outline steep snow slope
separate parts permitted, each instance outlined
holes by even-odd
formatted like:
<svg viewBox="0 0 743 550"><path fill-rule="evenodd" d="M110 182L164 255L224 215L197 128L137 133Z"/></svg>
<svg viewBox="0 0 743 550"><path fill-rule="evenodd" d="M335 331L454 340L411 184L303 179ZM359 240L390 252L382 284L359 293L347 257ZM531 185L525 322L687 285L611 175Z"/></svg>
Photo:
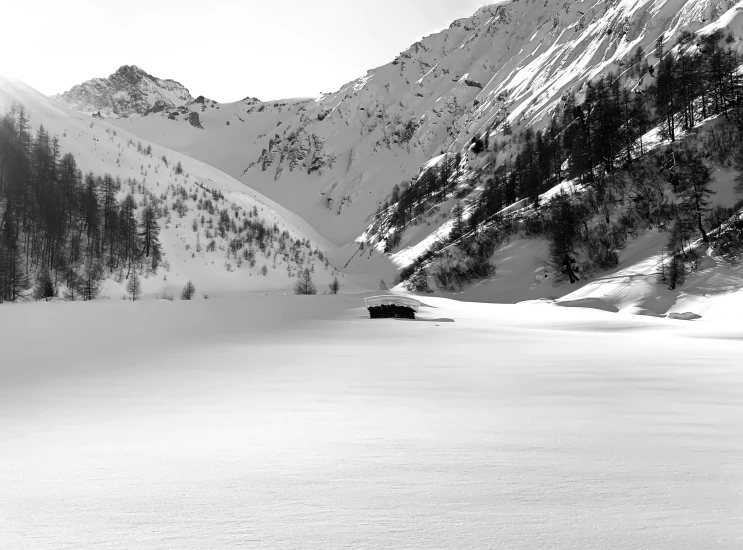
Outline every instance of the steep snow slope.
<svg viewBox="0 0 743 550"><path fill-rule="evenodd" d="M7 78L0 78L0 110L6 110L15 102L21 102L28 112L32 129L42 124L50 134L59 136L62 153L70 152L74 155L80 169L100 175L108 173L121 178L124 184L121 193L132 192L139 203L147 192L163 199L168 211L167 218L161 221L161 235L166 261L157 274L142 281L146 296L177 294L187 280L194 281L199 295L244 291L269 291L290 292L300 266L313 269L315 280L321 292L333 278L335 270L324 258L322 251L331 252L334 247L300 218L216 168L161 146L153 145L150 157L143 152L148 143L109 123L68 110L21 82ZM231 231L222 236L215 230L219 210L225 209L239 226L246 221L263 220L270 231L267 249L261 250L254 244L243 244L237 254L228 247L239 236ZM110 298L123 295L125 282L109 281L106 291ZM344 292L357 288L339 273ZM207 200L212 201L215 212L208 212L204 205ZM184 174L176 174L175 167L180 161ZM208 246L213 239L215 250L209 251ZM130 178L137 181L132 186L127 182Z"/></svg>
<svg viewBox="0 0 743 550"><path fill-rule="evenodd" d="M668 49L680 30L695 30L724 13L731 4L714 0L630 0L567 2L528 0L502 3L481 8L472 17L455 21L448 29L422 39L389 64L376 68L333 93L307 100L260 103L250 100L207 108L201 115L203 129L193 128L181 117L171 121L165 113L115 123L127 130L212 164L299 214L336 244L347 244L363 232L370 217L396 184L415 176L423 164L444 152L466 151L473 136L486 132L499 139L506 120L514 127L543 124L569 89L578 92L585 81L607 71L621 72L624 61L641 45L650 57L660 36Z"/></svg>
<svg viewBox="0 0 743 550"><path fill-rule="evenodd" d="M152 111L160 111L186 105L194 100L184 86L173 80L156 78L136 66L125 66L121 67L107 78L95 78L75 86L69 90L54 97L63 104L73 109L90 114L98 114L109 117L125 117L133 115L142 115Z"/></svg>

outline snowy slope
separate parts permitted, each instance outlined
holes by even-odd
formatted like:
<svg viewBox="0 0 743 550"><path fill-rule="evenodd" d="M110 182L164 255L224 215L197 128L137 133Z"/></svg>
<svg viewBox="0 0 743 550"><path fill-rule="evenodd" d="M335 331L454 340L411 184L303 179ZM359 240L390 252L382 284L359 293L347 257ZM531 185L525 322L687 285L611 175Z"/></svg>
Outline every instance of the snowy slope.
<svg viewBox="0 0 743 550"><path fill-rule="evenodd" d="M145 149L148 143L104 121L69 110L19 81L3 77L0 81L0 110L4 111L15 102L22 102L30 116L30 126L36 130L42 124L50 134L59 136L62 153L72 152L82 172L92 171L97 175L109 173L123 180L122 194L131 191L139 202L145 191L164 197L169 207L177 201L176 190L180 185L188 196L180 201L186 206L182 217L172 209L168 219L162 220L160 237L167 261L156 276L143 280L144 296L177 295L187 280L193 280L199 295L251 291L290 292L300 266L314 269L314 277L321 293L334 276L335 268L321 257L323 251L332 252L334 247L303 220L216 168L161 146L153 145L151 157L138 150L139 143ZM247 246L241 251L250 249L254 255L254 266L248 261L240 262L234 255L228 256L228 244L235 234L207 236L207 227L213 216L199 208L199 202L210 198L218 210L227 208L239 223L248 219L261 219L270 227L276 226L272 245L263 251ZM117 298L124 293L124 285L109 280L106 290L107 296ZM302 241L295 258L293 247L289 259L287 250L281 250L280 237L286 230L286 246L293 246L297 240ZM338 274L345 291L357 288ZM213 237L216 250L207 252L206 246ZM179 161L185 173L177 175L174 168ZM224 194L224 200L213 199L213 192ZM130 177L138 183L133 186L125 184ZM191 227L196 218L199 226L197 232ZM267 274L261 274L262 267L267 266ZM168 161L167 167L162 159L164 155Z"/></svg>

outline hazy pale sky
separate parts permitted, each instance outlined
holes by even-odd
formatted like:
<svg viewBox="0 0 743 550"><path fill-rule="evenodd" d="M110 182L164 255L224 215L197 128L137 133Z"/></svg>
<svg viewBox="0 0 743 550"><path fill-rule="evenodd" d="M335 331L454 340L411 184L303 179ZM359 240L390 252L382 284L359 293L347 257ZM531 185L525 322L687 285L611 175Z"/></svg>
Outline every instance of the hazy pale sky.
<svg viewBox="0 0 743 550"><path fill-rule="evenodd" d="M137 65L157 77L178 80L195 96L202 95L223 102L254 96L264 100L313 95L334 90L368 70L388 62L421 37L444 28L457 18L470 16L479 7L490 2L479 0L260 0L5 0L1 13L4 23L0 36L0 72L15 76L45 94L59 93L89 78L106 77L123 64Z"/></svg>

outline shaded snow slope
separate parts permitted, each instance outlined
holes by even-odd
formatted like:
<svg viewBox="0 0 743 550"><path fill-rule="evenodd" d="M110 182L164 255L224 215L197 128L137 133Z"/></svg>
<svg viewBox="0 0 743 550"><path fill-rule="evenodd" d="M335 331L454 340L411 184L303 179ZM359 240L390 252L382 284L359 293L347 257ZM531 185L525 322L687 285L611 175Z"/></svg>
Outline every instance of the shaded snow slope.
<svg viewBox="0 0 743 550"><path fill-rule="evenodd" d="M419 321L368 320L361 296L253 296L195 302L27 303L0 307L0 333L17 345L4 348L0 367L0 548L54 550L59 548L218 549L395 548L738 549L742 547L743 421L740 330L728 324L611 315L604 312L533 305L466 304L434 298L423 299ZM96 345L78 345L82 337Z"/></svg>
<svg viewBox="0 0 743 550"><path fill-rule="evenodd" d="M314 277L321 294L336 273L333 265L325 263L318 252L333 250L334 246L320 235L305 221L259 193L247 187L219 169L159 145L153 145L151 156L142 153L149 143L103 121L67 109L17 80L2 78L0 82L0 110L6 110L15 102L22 102L30 118L30 127L35 130L42 124L51 135L58 135L62 153L73 153L80 169L100 175L109 173L122 179L122 194L132 192L138 201L142 200L144 191L166 196L170 221L162 219L160 237L167 262L156 275L143 279L144 297L166 294L178 296L181 287L190 279L195 283L198 295L265 290L290 293L300 266L314 269ZM229 242L237 236L231 233L221 236L212 228L212 237L207 237L208 222L217 219L199 207L199 203L209 198L218 210L226 209L240 223L247 219L260 219L277 232L271 245L262 251L251 245L254 261L253 267L246 259L241 266L233 254L228 254ZM292 245L299 239L304 243L287 257L287 250L280 250L279 237L285 230L288 234L286 242ZM106 287L106 296L117 298L123 294L126 281L118 284L110 280ZM182 215L172 208L177 200L176 191L181 186L189 195L183 199ZM356 285L338 274L344 291L356 289ZM213 252L205 249L212 238L216 242ZM176 174L175 167L180 161L184 174ZM221 193L225 200L214 200L213 192ZM192 229L193 220L198 220L198 232ZM131 178L137 182L133 187L125 183Z"/></svg>

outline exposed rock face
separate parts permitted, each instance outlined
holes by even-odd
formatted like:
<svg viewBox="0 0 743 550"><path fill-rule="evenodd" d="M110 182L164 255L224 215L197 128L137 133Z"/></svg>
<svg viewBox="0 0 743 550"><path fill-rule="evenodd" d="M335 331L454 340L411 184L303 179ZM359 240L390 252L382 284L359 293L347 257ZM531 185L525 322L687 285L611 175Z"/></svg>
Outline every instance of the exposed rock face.
<svg viewBox="0 0 743 550"><path fill-rule="evenodd" d="M324 140L314 133L310 134L304 128L300 128L282 138L278 133L269 140L268 148L264 148L258 160L249 167L260 166L262 171L266 171L270 168L275 166L276 170L274 179L278 180L286 167L290 172L296 169L305 170L309 174L316 172L322 174L324 167L333 167L335 163L335 157L325 152Z"/></svg>
<svg viewBox="0 0 743 550"><path fill-rule="evenodd" d="M150 108L146 114L150 112L155 113L161 112L168 109L172 107L172 105L170 105L161 99L157 99L154 105Z"/></svg>
<svg viewBox="0 0 743 550"><path fill-rule="evenodd" d="M191 112L188 116L188 122L193 126L200 129L203 129L203 126L201 124L199 116L197 112Z"/></svg>
<svg viewBox="0 0 743 550"><path fill-rule="evenodd" d="M105 117L126 117L134 115L144 115L150 112L159 112L190 103L193 99L187 89L177 81L160 79L150 75L138 67L125 65L107 78L96 78L75 86L68 91L55 96L57 100L71 108L86 113L100 112Z"/></svg>

